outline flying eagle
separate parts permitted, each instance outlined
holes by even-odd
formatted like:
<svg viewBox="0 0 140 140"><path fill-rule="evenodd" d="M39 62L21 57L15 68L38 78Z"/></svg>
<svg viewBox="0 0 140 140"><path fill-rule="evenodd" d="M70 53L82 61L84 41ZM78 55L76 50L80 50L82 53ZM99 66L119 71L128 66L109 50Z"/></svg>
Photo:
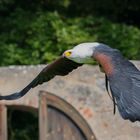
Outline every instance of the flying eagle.
<svg viewBox="0 0 140 140"><path fill-rule="evenodd" d="M95 59L100 64L106 76L106 88L108 92L108 87L110 88L112 99L114 103L114 112L115 110L115 106L117 106L120 114L121 115L123 119L128 119L133 122L138 121L140 121L140 71L129 61L124 58L121 54L119 50L115 49L112 48L106 45L101 43L94 42L92 43L83 43L76 46L72 49L65 51L62 56L61 56L53 62L49 64L36 76L34 80L30 83L23 89L19 92L10 95L4 96L0 96L0 100L12 100L17 99L25 95L30 89L35 87L40 84L41 84L50 80L57 75L61 75L62 76L66 75L70 72L83 64L93 62Z"/></svg>

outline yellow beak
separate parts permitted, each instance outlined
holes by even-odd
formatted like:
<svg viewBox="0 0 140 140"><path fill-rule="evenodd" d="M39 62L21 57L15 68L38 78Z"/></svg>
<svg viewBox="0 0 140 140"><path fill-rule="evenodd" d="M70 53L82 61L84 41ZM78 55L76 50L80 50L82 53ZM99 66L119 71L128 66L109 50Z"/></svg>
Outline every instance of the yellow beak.
<svg viewBox="0 0 140 140"><path fill-rule="evenodd" d="M69 57L70 56L72 52L71 51L67 51L63 54L67 57Z"/></svg>

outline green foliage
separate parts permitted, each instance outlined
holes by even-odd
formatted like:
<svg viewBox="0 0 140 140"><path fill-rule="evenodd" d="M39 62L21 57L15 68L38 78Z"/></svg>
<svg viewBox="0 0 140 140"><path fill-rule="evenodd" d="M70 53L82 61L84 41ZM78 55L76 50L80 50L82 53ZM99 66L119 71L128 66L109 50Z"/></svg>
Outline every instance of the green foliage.
<svg viewBox="0 0 140 140"><path fill-rule="evenodd" d="M0 36L1 43L0 44L0 52L1 50L0 59L1 57L0 65L21 64L31 64L46 63L51 61L63 53L63 51L72 47L77 44L82 42L93 41L97 41L105 43L112 47L120 49L127 58L132 59L140 59L139 52L140 54L140 43L139 39L140 35L140 31L137 27L129 26L122 24L116 24L109 21L103 18L97 18L90 16L82 18L68 18L68 20L65 16L61 16L56 12L47 12L39 11L33 15L34 14L29 12L21 9L16 9L16 11L10 15L9 19L5 19L6 25L4 23L1 27L2 32Z"/></svg>
<svg viewBox="0 0 140 140"><path fill-rule="evenodd" d="M35 0L33 4L31 0L20 1L14 0L11 1L7 0L1 1L0 14L0 24L1 22L0 31L1 31L0 38L0 52L1 50L0 59L0 65L10 65L14 64L18 65L25 64L31 64L46 63L51 61L63 53L64 50L71 48L75 45L84 42L93 41L97 41L105 43L112 47L120 49L124 55L130 59L140 59L140 43L139 39L140 35L140 29L131 25L130 26L123 24L118 23L114 23L106 18L93 16L85 16L86 13L90 13L85 8L83 12L82 10L84 5L89 4L90 10L93 8L91 4L94 2L88 0L86 3L84 2L79 3L79 8L75 4L79 1L65 0L60 0L59 2L55 0L51 1L41 1ZM81 12L80 18L74 15L77 15L73 13L69 14L70 11L74 11L76 10ZM100 6L96 1L94 7L95 10L91 12L99 12L98 10ZM112 4L108 2L109 6ZM13 10L11 13L9 9ZM25 4L29 2L29 5ZM73 4L74 8L71 7ZM103 5L106 7L108 5ZM104 9L101 10L104 11Z"/></svg>
<svg viewBox="0 0 140 140"><path fill-rule="evenodd" d="M45 63L54 59L59 55L65 50L71 47L76 44L83 42L93 40L94 42L95 38L96 37L90 37L89 33L85 30L79 22L81 22L80 19L68 19L64 17L62 17L56 12L45 12L39 11L32 17L31 18L32 14L21 9L17 9L15 12L11 14L10 18L8 18L7 25L4 24L2 28L0 29L5 28L7 29L3 31L0 36L1 40L1 46L0 48L2 53L0 57L2 58L0 63L1 65L18 64L32 64ZM32 20L29 19L32 18Z"/></svg>
<svg viewBox="0 0 140 140"><path fill-rule="evenodd" d="M123 53L123 55L130 59L140 59L140 38L139 40L140 34L140 29L139 29L136 27L132 26L128 26L124 24L118 24L110 22L109 21L104 19L100 19L100 24L98 28L96 28L97 35L98 37L98 41L101 42L108 44L108 45L118 49Z"/></svg>

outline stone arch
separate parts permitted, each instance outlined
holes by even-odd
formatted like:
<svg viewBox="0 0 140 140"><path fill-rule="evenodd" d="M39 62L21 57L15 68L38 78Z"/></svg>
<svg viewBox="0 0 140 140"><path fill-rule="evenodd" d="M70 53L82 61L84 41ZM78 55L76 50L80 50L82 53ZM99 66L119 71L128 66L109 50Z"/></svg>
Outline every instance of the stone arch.
<svg viewBox="0 0 140 140"><path fill-rule="evenodd" d="M87 123L86 121L74 107L67 102L61 98L57 96L47 92L43 91L41 91L39 95L40 97L40 105L39 110L40 118L42 118L48 114L47 108L53 107L54 108L58 110L58 112L62 112L64 117L69 118L70 121L76 125L76 127L82 132L81 136L83 134L85 138L84 140L96 140L96 138L93 132L90 127ZM48 129L47 127L46 129L46 124L44 124L44 121L40 121L40 127L42 127L40 134L43 130L44 136L45 136L46 132ZM43 140L45 137L41 136L40 140ZM47 123L47 117L45 117L46 121ZM83 138L79 139L82 140L82 139ZM61 124L64 125L66 124ZM55 115L57 115L56 113Z"/></svg>

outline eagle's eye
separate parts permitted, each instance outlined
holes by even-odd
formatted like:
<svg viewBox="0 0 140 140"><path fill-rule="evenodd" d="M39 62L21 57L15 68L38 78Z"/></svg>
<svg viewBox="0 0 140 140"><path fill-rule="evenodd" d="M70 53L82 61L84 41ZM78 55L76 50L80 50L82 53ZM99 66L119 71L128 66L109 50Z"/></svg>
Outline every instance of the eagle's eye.
<svg viewBox="0 0 140 140"><path fill-rule="evenodd" d="M67 57L71 56L72 52L71 51L67 51L63 54Z"/></svg>

